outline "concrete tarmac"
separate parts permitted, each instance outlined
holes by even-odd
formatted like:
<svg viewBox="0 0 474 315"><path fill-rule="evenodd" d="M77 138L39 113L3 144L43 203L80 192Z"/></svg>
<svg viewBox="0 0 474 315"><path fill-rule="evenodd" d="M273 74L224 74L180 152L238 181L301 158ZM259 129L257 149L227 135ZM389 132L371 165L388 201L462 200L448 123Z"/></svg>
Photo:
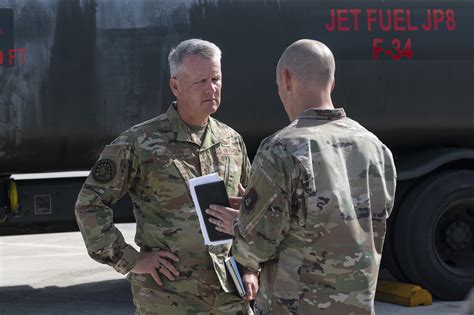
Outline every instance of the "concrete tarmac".
<svg viewBox="0 0 474 315"><path fill-rule="evenodd" d="M132 300L129 283L124 276L114 271L111 267L97 263L88 257L80 232L70 232L68 233L57 233L0 237L0 315L27 314L134 314L135 309ZM464 302L450 302L436 301L430 306L410 308L380 302L376 302L376 314L394 314L415 315L428 314L432 315L439 314L447 315L454 314L463 314ZM132 245L135 231L135 224L119 224L118 226L128 243Z"/></svg>

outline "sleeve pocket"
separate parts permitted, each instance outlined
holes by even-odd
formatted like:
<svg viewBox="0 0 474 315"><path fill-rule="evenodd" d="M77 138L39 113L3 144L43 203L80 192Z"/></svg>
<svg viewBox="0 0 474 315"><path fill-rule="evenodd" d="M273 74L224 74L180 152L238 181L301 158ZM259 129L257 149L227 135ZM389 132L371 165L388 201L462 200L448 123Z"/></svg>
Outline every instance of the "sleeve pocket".
<svg viewBox="0 0 474 315"><path fill-rule="evenodd" d="M241 229L242 236L248 236L254 229L260 219L278 196L273 185L265 175L261 174L261 170L256 172L253 177L252 186L248 188L246 195L242 200L241 210L242 214L239 218Z"/></svg>

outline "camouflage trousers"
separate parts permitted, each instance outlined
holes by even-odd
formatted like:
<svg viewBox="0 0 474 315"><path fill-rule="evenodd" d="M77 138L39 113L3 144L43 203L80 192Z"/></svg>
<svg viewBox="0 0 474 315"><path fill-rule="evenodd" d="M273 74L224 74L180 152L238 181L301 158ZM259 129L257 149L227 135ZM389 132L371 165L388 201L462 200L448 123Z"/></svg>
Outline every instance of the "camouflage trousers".
<svg viewBox="0 0 474 315"><path fill-rule="evenodd" d="M136 314L142 315L155 314L178 315L212 314L215 315L232 315L236 314L243 315L254 315L250 307L248 302L244 301L235 294L222 292L211 296L200 296L184 294L179 294L146 288L132 284L133 301L136 307Z"/></svg>

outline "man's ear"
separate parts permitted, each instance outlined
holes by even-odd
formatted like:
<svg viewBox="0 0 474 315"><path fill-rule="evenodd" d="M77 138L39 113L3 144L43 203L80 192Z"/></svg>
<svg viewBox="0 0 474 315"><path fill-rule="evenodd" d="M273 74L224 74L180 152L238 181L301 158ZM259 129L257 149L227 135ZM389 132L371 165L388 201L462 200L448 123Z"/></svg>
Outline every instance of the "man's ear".
<svg viewBox="0 0 474 315"><path fill-rule="evenodd" d="M292 84L293 84L292 80L293 78L291 72L286 68L282 70L282 72L283 86L286 91L290 91L292 88Z"/></svg>
<svg viewBox="0 0 474 315"><path fill-rule="evenodd" d="M169 85L171 90L175 97L178 97L180 93L180 91L178 81L175 77L171 77L169 81Z"/></svg>

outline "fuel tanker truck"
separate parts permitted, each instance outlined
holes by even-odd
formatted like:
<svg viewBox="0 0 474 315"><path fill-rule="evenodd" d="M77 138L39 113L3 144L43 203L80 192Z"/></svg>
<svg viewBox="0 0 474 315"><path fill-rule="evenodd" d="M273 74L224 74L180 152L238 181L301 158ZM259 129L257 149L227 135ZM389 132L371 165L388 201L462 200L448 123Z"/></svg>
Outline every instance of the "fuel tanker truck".
<svg viewBox="0 0 474 315"><path fill-rule="evenodd" d="M336 85L333 95L334 103L378 136L394 153L398 174L396 204L389 221L383 256L385 265L398 280L419 284L436 296L445 299L461 299L474 284L474 1L418 1L228 0L46 0L30 1L0 0L0 235L77 229L74 218L74 204L80 187L103 147L129 127L165 112L173 98L168 86L169 73L167 56L171 48L184 39L195 37L210 40L222 49L223 90L221 106L215 117L228 124L243 135L251 158L262 139L289 123L278 96L275 81L275 67L280 55L289 44L300 38L316 39L327 44L334 53L336 60ZM115 222L132 222L133 216L129 199L124 198L115 208Z"/></svg>

